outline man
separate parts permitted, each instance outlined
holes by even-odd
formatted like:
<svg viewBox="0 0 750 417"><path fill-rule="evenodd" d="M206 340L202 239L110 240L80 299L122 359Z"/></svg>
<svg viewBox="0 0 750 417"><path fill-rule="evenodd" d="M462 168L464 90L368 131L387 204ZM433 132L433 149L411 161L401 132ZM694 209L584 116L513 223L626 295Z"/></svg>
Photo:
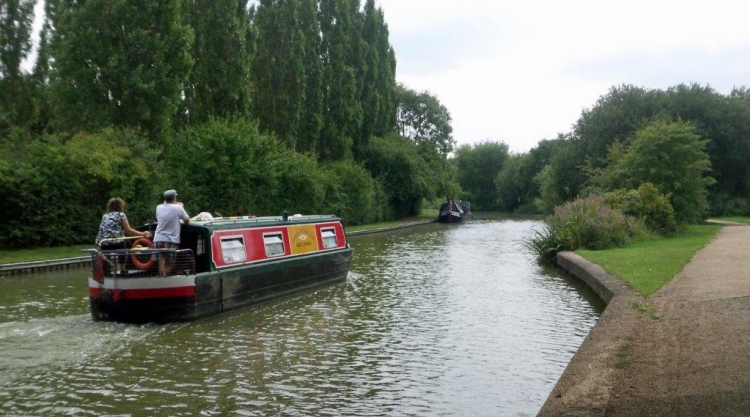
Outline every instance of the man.
<svg viewBox="0 0 750 417"><path fill-rule="evenodd" d="M174 251L179 247L181 226L180 221L181 219L185 225L189 223L190 218L184 209L182 203L177 201L177 193L173 188L164 192L164 203L157 206L156 211L156 218L158 223L154 235L154 247L160 249L169 249L174 250L168 253L162 253L159 257L159 276L166 277L173 268L176 255Z"/></svg>

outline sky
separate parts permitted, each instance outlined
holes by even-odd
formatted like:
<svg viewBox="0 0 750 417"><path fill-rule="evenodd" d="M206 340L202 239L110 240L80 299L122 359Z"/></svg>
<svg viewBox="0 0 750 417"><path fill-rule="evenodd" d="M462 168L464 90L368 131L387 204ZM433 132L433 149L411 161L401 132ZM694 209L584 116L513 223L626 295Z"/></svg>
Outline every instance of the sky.
<svg viewBox="0 0 750 417"><path fill-rule="evenodd" d="M663 90L681 83L707 85L722 94L729 94L734 87L750 86L750 1L630 0L626 1L596 0L375 0L383 11L397 59L397 81L416 91L427 91L438 98L451 114L454 137L459 145L490 141L507 143L511 152L527 152L543 139L555 139L559 133L569 133L583 111L590 108L613 87L625 84Z"/></svg>

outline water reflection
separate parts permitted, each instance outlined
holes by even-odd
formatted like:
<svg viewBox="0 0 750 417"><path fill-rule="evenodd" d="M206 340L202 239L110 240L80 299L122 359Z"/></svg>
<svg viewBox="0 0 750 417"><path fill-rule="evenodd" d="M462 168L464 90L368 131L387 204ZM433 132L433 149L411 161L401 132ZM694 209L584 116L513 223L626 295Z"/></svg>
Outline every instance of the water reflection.
<svg viewBox="0 0 750 417"><path fill-rule="evenodd" d="M190 324L136 326L90 322L84 271L0 280L0 294L7 294L0 303L0 407L12 414L225 415L524 415L535 415L567 363L597 319L600 304L591 305L589 294L555 271L540 267L518 244L541 224L536 221L477 217L461 225L430 225L394 233L351 237L356 257L347 282Z"/></svg>

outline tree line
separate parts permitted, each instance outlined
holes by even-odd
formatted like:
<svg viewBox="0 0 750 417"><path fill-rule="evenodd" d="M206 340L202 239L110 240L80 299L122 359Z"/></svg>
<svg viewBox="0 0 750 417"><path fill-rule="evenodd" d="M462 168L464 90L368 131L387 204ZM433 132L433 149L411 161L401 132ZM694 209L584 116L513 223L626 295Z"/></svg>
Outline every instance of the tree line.
<svg viewBox="0 0 750 417"><path fill-rule="evenodd" d="M630 85L614 86L590 108L584 110L570 132L559 134L555 139L543 139L527 153L510 153L505 143L488 141L473 146L464 144L455 151L454 163L459 169L459 183L471 197L473 205L486 209L524 213L551 213L554 208L580 197L623 189L635 190L644 183L654 184L661 194L668 195L678 222L697 222L709 216L734 215L750 215L750 92L744 87L735 88L728 94L720 94L709 86L680 84L666 89L651 89ZM489 173L482 179L477 172Z"/></svg>
<svg viewBox="0 0 750 417"><path fill-rule="evenodd" d="M131 225L150 221L164 189L178 188L189 212L208 211L225 215L298 213L335 213L350 225L387 220L417 214L423 202L460 190L448 157L454 146L449 112L431 93L415 91L395 82L396 58L383 12L372 0L264 0L253 2L246 0L45 0L43 25L32 70L22 68L32 49L33 0L8 0L0 4L0 192L4 197L0 202L6 220L0 226L0 247L10 248L61 245L92 242L107 199L117 195L126 200Z"/></svg>

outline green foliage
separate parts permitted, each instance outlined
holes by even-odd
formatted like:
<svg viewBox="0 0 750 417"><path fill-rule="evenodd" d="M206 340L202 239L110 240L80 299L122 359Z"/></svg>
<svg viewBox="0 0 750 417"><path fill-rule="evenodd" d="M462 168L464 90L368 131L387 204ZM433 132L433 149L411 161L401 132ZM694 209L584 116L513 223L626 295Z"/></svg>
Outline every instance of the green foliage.
<svg viewBox="0 0 750 417"><path fill-rule="evenodd" d="M248 116L250 103L250 64L252 53L252 39L250 35L250 23L246 0L197 0L186 3L185 13L187 20L195 35L192 52L194 62L184 89L183 114L191 124L205 123L211 117L227 118Z"/></svg>
<svg viewBox="0 0 750 417"><path fill-rule="evenodd" d="M396 71L396 62L395 53L388 39L389 35L382 8L375 8L375 0L367 0L364 9L364 22L362 36L366 44L364 63L364 71L362 72L363 84L361 99L364 108L362 127L359 138L366 139L373 135L382 137L394 130L393 121L395 117L397 103L395 75Z"/></svg>
<svg viewBox="0 0 750 417"><path fill-rule="evenodd" d="M422 200L435 196L428 166L418 153L415 144L409 140L395 135L391 135L383 139L372 137L364 153L365 159L365 166L374 178L381 183L389 199L389 205L396 216L401 217L414 215L419 213Z"/></svg>
<svg viewBox="0 0 750 417"><path fill-rule="evenodd" d="M145 201L150 197L136 195L151 178L149 171L143 163L135 160L123 137L132 133L104 131L93 135L79 134L68 140L57 136L48 136L42 141L25 140L4 145L0 154L0 189L5 198L0 201L0 209L8 218L0 228L0 247L13 248L68 245L93 241L107 200L111 197L120 196L128 202L128 212L132 225L146 220L145 210L129 210L133 208L143 207L141 196Z"/></svg>
<svg viewBox="0 0 750 417"><path fill-rule="evenodd" d="M670 202L669 197L659 193L658 189L651 183L646 183L639 186L637 190L628 190L622 189L604 194L604 201L612 207L621 210L626 214L642 220L649 230L653 231L662 235L672 235L682 230L675 220L674 211Z"/></svg>
<svg viewBox="0 0 750 417"><path fill-rule="evenodd" d="M584 198L580 198L555 208L554 213L546 219L547 227L532 238L525 241L526 247L541 257L552 261L559 251L582 248L597 250L621 246L633 240L647 236L648 232L644 224L638 220L624 215L620 210L612 209L600 196L591 196Z"/></svg>
<svg viewBox="0 0 750 417"><path fill-rule="evenodd" d="M172 136L165 151L165 163L171 176L164 187L178 189L190 214L206 211L229 215L251 214L266 215L281 213L284 208L292 211L297 207L280 207L273 203L272 194L278 187L282 173L279 167L288 167L289 151L279 145L272 136L260 134L255 123L244 121L228 121L216 119L205 124L189 128Z"/></svg>
<svg viewBox="0 0 750 417"><path fill-rule="evenodd" d="M330 206L329 211L339 216L348 225L353 225L373 223L393 216L388 215L388 202L381 185L373 179L365 168L355 163L342 161L328 164L323 167L327 175L326 188L326 201Z"/></svg>
<svg viewBox="0 0 750 417"><path fill-rule="evenodd" d="M409 138L418 144L425 144L435 148L439 153L446 155L452 151L455 145L455 141L452 135L451 116L447 109L439 101L436 97L427 92L418 93L399 84L397 90L396 128L400 135Z"/></svg>
<svg viewBox="0 0 750 417"><path fill-rule="evenodd" d="M634 140L624 155L608 167L605 171L612 170L614 174L603 174L612 180L609 189L620 188L634 188L646 183L653 183L660 193L669 195L675 214L675 220L679 223L697 223L706 217L708 208L707 187L715 181L706 175L710 170L710 162L705 150L707 141L699 137L693 124L685 122L672 122L660 120L651 123L637 132Z"/></svg>
<svg viewBox="0 0 750 417"><path fill-rule="evenodd" d="M323 124L318 151L322 161L335 161L351 157L352 152L353 138L360 130L363 114L362 104L358 100L358 82L357 75L361 73L361 68L357 68L356 64L362 64L355 55L360 40L355 31L357 15L353 14L348 0L319 0L319 17L321 33L321 55L323 59L323 71L325 83L323 102Z"/></svg>
<svg viewBox="0 0 750 417"><path fill-rule="evenodd" d="M31 32L34 15L33 11L35 2L30 0L3 0L0 4L0 142L13 126L26 126L32 117L33 108L32 101L32 86L30 78L22 72L21 63L27 56L31 48Z"/></svg>
<svg viewBox="0 0 750 417"><path fill-rule="evenodd" d="M273 136L260 133L256 123L242 121L230 121L215 119L203 125L187 129L171 138L165 156L168 170L175 173L162 188L178 188L190 215L205 211L227 215L249 214L262 215L278 215L285 209L291 213L329 213L338 215L349 224L378 221L386 214L386 200L379 185L362 166L342 161L321 166L311 155L300 154L280 145Z"/></svg>
<svg viewBox="0 0 750 417"><path fill-rule="evenodd" d="M257 30L257 49L253 62L253 112L258 118L260 127L262 131L276 134L283 142L292 147L296 146L296 134L300 131L304 109L304 95L306 90L304 61L305 57L305 40L300 29L300 1L291 1L261 0L254 18L254 23Z"/></svg>
<svg viewBox="0 0 750 417"><path fill-rule="evenodd" d="M750 114L750 103L746 89L736 89L728 96L722 96L707 86L681 84L665 90L649 90L627 85L612 88L609 93L601 98L591 110L585 110L574 127L573 137L581 146L577 160L586 162L589 174L605 167L612 178L617 178L618 174L608 168L612 161L608 156L614 143L619 142L624 150L636 139L636 133L657 119L690 122L694 125L696 134L708 141L705 148L713 169L712 175L716 182L708 191L708 199L711 203L711 214L722 214L729 210L742 210L743 205L736 202L750 198ZM673 201L678 212L677 204ZM584 177L579 184L583 184Z"/></svg>
<svg viewBox="0 0 750 417"><path fill-rule="evenodd" d="M169 130L178 107L185 82L192 64L190 49L194 34L181 17L181 0L92 0L84 2L62 1L58 4L55 33L52 43L52 56L55 67L51 77L52 98L56 105L56 124L66 131L94 131L106 126L138 129L143 131L156 142Z"/></svg>
<svg viewBox="0 0 750 417"><path fill-rule="evenodd" d="M464 199L471 202L473 210L478 211L496 210L498 197L496 193L495 179L508 159L508 145L501 142L484 141L474 145L462 145L456 150L453 162L458 170L458 182L465 192Z"/></svg>

